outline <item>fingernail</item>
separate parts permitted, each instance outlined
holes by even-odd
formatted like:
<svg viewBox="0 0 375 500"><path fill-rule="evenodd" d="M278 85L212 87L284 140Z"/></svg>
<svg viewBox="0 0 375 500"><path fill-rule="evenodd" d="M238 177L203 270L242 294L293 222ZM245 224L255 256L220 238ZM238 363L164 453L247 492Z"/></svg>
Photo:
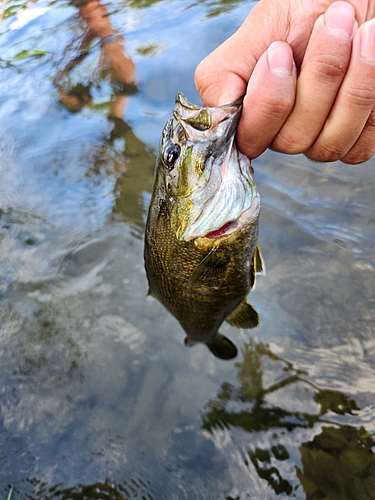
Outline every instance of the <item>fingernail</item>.
<svg viewBox="0 0 375 500"><path fill-rule="evenodd" d="M375 18L374 20L369 21L363 25L361 29L360 48L360 54L362 58L367 60L371 62L375 62Z"/></svg>
<svg viewBox="0 0 375 500"><path fill-rule="evenodd" d="M334 35L343 38L349 39L353 36L355 16L355 13L352 5L347 2L342 1L338 1L331 4L326 11L324 17L325 25L328 31Z"/></svg>
<svg viewBox="0 0 375 500"><path fill-rule="evenodd" d="M267 55L268 63L271 72L280 75L284 75L291 76L293 69L293 54L291 49L287 43L283 42L273 42L269 47L267 51Z"/></svg>

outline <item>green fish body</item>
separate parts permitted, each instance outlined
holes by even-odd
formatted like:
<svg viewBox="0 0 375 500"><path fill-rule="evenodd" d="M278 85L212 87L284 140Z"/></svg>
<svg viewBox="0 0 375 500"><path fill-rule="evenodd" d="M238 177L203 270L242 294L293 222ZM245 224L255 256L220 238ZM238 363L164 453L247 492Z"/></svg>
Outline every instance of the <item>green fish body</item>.
<svg viewBox="0 0 375 500"><path fill-rule="evenodd" d="M258 324L258 315L246 300L246 296L255 283L256 274L263 271L263 263L257 243L260 200L253 178L253 171L249 159L237 150L234 140L235 133L242 107L239 103L213 108L202 107L190 104L182 94L177 94L175 109L163 132L145 233L145 264L151 295L158 299L177 319L187 334L186 344L205 343L216 356L226 359L234 358L237 351L232 342L217 332L224 319L234 326L252 328Z"/></svg>

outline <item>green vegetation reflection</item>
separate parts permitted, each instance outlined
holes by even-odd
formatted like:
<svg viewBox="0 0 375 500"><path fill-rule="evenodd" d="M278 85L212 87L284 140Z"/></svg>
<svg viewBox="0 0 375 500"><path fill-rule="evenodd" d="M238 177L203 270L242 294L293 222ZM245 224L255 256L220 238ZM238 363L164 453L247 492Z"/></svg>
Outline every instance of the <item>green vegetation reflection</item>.
<svg viewBox="0 0 375 500"><path fill-rule="evenodd" d="M207 13L208 17L213 17L230 10L234 8L241 3L241 0L202 0L198 2L192 1L190 7L197 5L202 5L206 6L208 12ZM129 0L124 2L125 5L138 9L144 9L164 0Z"/></svg>
<svg viewBox="0 0 375 500"><path fill-rule="evenodd" d="M152 494L150 481L145 478L139 477L135 477L118 484L108 478L102 481L86 485L78 484L68 488L63 488L60 483L50 487L44 482L36 478L27 479L27 482L34 490L32 494L26 497L31 500L93 500L122 500L135 498L149 500L156 500L156 497ZM17 493L17 489L14 489L15 493Z"/></svg>
<svg viewBox="0 0 375 500"><path fill-rule="evenodd" d="M355 401L340 391L319 388L308 380L305 372L295 369L291 363L272 353L268 347L251 341L243 348L243 361L235 364L239 385L223 383L216 397L209 401L203 414L202 428L213 434L221 429L239 428L249 433L272 431L275 439L299 428L311 429L318 425L322 430L311 441L303 442L298 448L301 459L302 467L296 467L297 477L304 490L307 500L368 500L375 499L375 473L374 438L362 427L358 428L348 425L334 424L327 419L328 414L345 415L353 415L359 409ZM247 465L252 464L259 477L268 483L275 493L294 496L295 492L292 483L284 478L277 465L292 459L292 453L287 444L274 442L267 448L249 445ZM296 384L303 384L312 394L313 402L318 409L316 413L305 411L292 411L281 407L283 398L278 399L280 406L267 402L267 396ZM264 384L263 359L281 364L286 375L275 383L268 386Z"/></svg>
<svg viewBox="0 0 375 500"><path fill-rule="evenodd" d="M370 500L375 499L375 460L373 450L375 443L371 435L362 427L358 429L346 425L339 427L324 427L321 433L315 437L311 442L303 443L300 449L303 469L297 469L297 474L306 494L306 500L328 499L333 500Z"/></svg>

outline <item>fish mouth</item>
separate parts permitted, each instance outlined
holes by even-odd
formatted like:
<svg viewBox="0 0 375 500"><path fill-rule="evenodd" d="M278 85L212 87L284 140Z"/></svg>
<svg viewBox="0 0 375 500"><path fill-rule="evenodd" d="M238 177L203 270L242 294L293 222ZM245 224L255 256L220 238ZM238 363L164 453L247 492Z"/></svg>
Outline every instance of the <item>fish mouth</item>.
<svg viewBox="0 0 375 500"><path fill-rule="evenodd" d="M242 220L248 219L249 212L255 219L259 212L258 194L253 175L253 171L250 160L237 149L235 142L236 129L242 110L241 100L230 104L213 108L199 106L189 103L182 94L178 94L173 117L178 123L186 145L186 150L182 148L177 194L171 213L171 225L178 240L189 241L198 238L216 239L226 237L242 226Z"/></svg>
<svg viewBox="0 0 375 500"><path fill-rule="evenodd" d="M190 103L182 93L177 93L176 100L176 105L173 114L174 118L181 124L188 139L194 141L204 140L213 137L217 138L224 132L217 127L225 122L224 128L226 128L225 134L232 135L236 127L240 117L242 109L242 105L243 97L232 103L216 107L215 108L200 106Z"/></svg>

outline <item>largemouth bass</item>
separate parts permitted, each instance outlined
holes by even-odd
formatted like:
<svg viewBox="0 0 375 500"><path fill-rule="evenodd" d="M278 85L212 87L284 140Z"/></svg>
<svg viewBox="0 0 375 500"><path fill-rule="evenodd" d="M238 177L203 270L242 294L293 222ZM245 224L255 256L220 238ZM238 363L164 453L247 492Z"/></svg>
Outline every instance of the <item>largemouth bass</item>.
<svg viewBox="0 0 375 500"><path fill-rule="evenodd" d="M236 356L237 350L233 343L217 331L224 320L237 327L252 328L258 324L258 315L245 298L255 283L256 274L263 272L263 263L257 243L260 199L253 177L253 170L249 159L237 149L234 139L242 108L241 101L214 108L198 106L190 103L183 94L177 93L175 109L163 131L145 233L145 265L150 288L149 293L160 301L177 319L187 334L185 342L188 346L203 341L218 358L230 359Z"/></svg>

